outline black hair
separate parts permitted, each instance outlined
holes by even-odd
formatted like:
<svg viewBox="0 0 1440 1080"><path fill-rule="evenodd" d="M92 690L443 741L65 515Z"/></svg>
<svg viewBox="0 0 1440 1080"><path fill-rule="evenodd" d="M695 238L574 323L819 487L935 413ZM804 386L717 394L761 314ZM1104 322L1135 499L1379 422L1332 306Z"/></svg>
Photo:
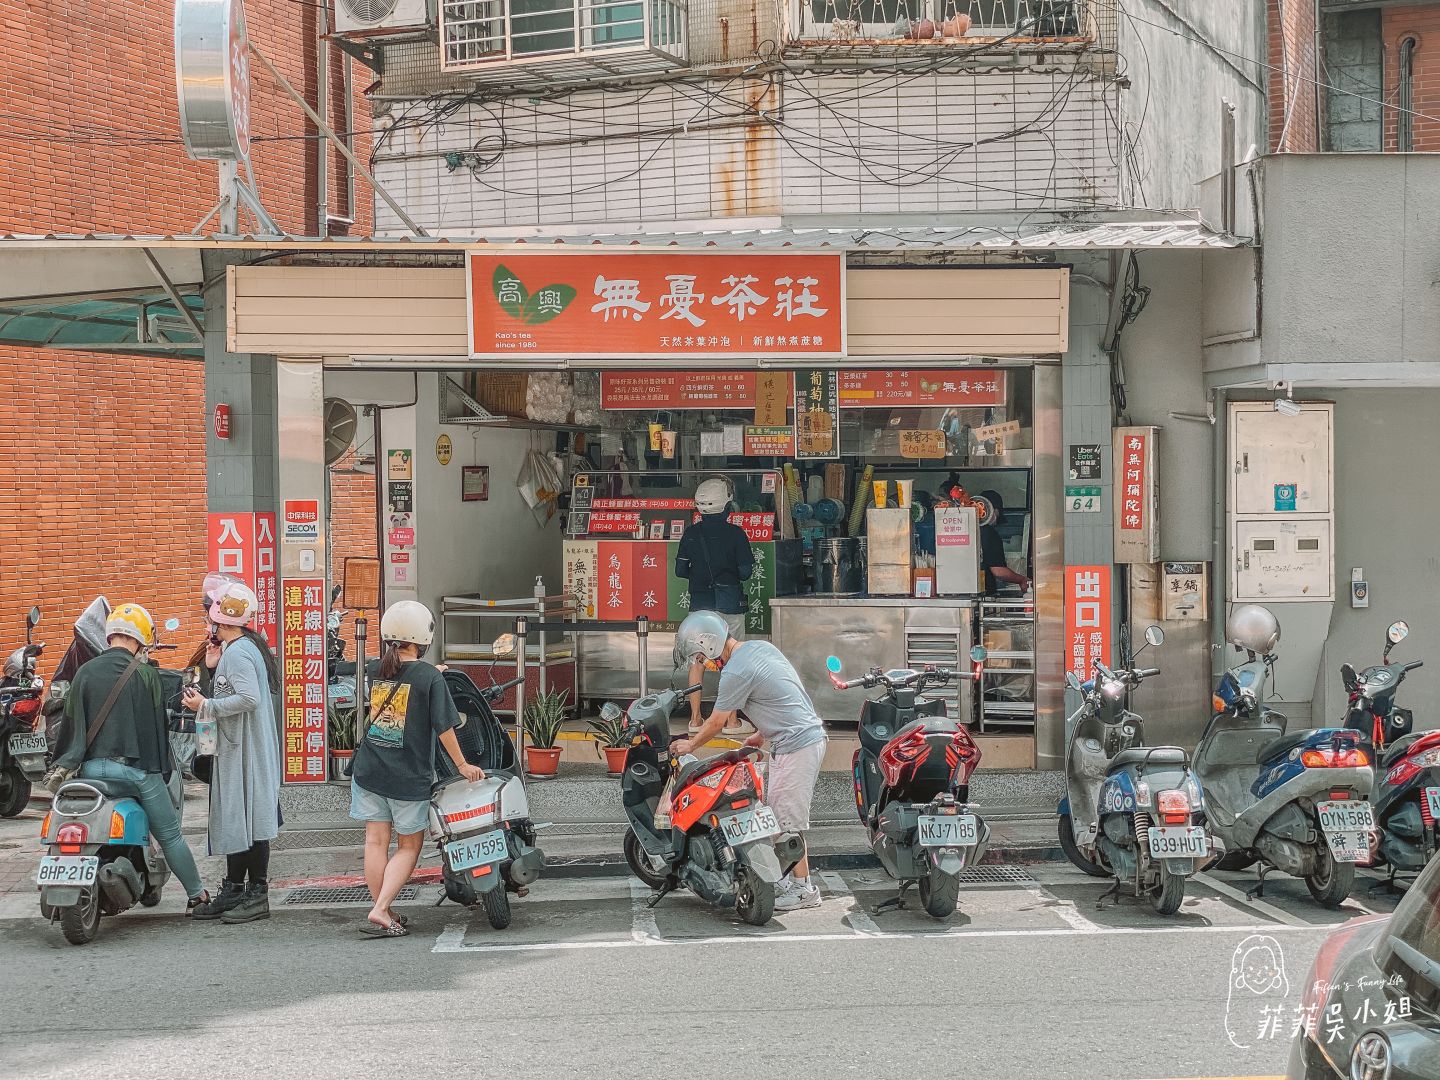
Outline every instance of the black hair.
<svg viewBox="0 0 1440 1080"><path fill-rule="evenodd" d="M272 694L279 693L281 688L281 679L277 661L270 647L263 637L249 626L241 627L242 636L249 639L256 647L263 657L268 687Z"/></svg>
<svg viewBox="0 0 1440 1080"><path fill-rule="evenodd" d="M384 642L384 650L380 658L378 671L381 678L386 679L394 679L399 675L406 661L400 655L400 650L414 643L392 640Z"/></svg>
<svg viewBox="0 0 1440 1080"><path fill-rule="evenodd" d="M1003 499L999 493L992 489L987 489L979 493L979 497L983 498L990 502L998 515L1003 511L1004 507Z"/></svg>

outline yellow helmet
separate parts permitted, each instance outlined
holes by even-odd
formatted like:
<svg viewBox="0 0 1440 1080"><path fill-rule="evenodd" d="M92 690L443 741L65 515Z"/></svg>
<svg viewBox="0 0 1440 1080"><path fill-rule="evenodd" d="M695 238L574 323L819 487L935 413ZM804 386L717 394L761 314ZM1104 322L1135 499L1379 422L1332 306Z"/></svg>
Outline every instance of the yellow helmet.
<svg viewBox="0 0 1440 1080"><path fill-rule="evenodd" d="M123 635L136 639L145 647L151 647L155 642L155 628L153 619L146 609L135 603L124 603L111 610L106 623L106 636Z"/></svg>

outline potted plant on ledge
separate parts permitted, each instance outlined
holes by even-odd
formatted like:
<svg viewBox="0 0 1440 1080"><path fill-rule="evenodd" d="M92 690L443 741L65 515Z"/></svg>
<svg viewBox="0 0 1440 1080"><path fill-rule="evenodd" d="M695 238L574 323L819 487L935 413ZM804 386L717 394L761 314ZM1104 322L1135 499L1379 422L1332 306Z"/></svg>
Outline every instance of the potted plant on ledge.
<svg viewBox="0 0 1440 1080"><path fill-rule="evenodd" d="M627 723L625 715L617 710L611 715L606 715L603 711L599 718L587 721L588 725L597 737L597 748L603 748L610 776L620 776L623 772L629 747L624 740Z"/></svg>
<svg viewBox="0 0 1440 1080"><path fill-rule="evenodd" d="M328 743L330 755L330 779L338 781L344 781L349 779L346 774L356 748L356 710L352 708L343 708L331 705L328 709Z"/></svg>
<svg viewBox="0 0 1440 1080"><path fill-rule="evenodd" d="M524 724L527 737L526 765L529 775L548 778L557 774L561 752L555 745L565 720L567 690L543 693L526 704Z"/></svg>

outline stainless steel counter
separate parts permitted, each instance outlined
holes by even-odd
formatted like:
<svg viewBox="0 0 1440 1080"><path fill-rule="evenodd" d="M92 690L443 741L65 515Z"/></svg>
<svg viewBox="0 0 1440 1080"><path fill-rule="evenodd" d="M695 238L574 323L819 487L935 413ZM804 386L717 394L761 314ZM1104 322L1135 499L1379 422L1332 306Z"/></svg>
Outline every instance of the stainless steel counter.
<svg viewBox="0 0 1440 1080"><path fill-rule="evenodd" d="M969 598L839 597L808 596L772 599L772 640L795 665L823 720L856 723L864 695L860 690L838 691L830 681L825 661L832 654L838 657L851 678L875 666L883 668L918 667L928 663L948 667L968 667L973 634L975 601ZM968 680L941 692L951 703L952 715L968 722L973 718L972 687Z"/></svg>

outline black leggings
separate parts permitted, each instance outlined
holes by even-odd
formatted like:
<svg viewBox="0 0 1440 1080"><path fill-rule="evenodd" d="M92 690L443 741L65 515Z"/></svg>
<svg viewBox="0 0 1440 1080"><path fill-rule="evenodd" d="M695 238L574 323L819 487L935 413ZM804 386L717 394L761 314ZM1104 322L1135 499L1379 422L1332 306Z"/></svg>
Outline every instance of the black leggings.
<svg viewBox="0 0 1440 1080"><path fill-rule="evenodd" d="M270 852L270 840L258 840L246 851L227 856L227 879L237 884L245 882L247 875L251 884L264 885L268 879L268 868Z"/></svg>

